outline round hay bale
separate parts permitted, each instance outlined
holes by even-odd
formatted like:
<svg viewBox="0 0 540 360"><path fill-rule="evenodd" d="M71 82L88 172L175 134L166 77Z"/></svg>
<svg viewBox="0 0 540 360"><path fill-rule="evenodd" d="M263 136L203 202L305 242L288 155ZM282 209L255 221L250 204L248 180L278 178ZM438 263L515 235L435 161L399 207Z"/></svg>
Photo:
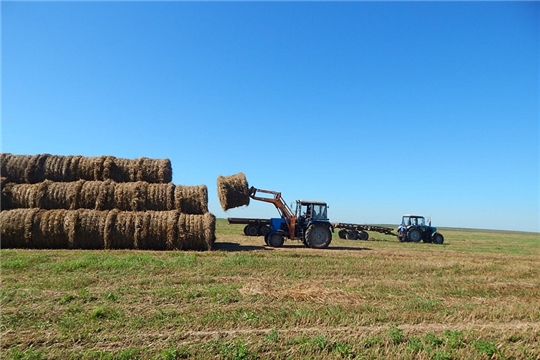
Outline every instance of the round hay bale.
<svg viewBox="0 0 540 360"><path fill-rule="evenodd" d="M110 211L106 218L105 227L105 233L104 244L106 249L134 249L135 227L135 217L134 212L126 211L120 211L115 209Z"/></svg>
<svg viewBox="0 0 540 360"><path fill-rule="evenodd" d="M0 190L1 195L0 202L0 211L4 210L8 210L13 208L11 204L11 200L12 196L11 191L13 184L8 181L10 180L6 177L1 177Z"/></svg>
<svg viewBox="0 0 540 360"><path fill-rule="evenodd" d="M133 183L115 183L114 196L115 208L124 211L137 211L143 208L146 200L145 187L145 183L137 182Z"/></svg>
<svg viewBox="0 0 540 360"><path fill-rule="evenodd" d="M80 189L78 197L78 202L77 204L78 208L91 209L100 209L97 202L100 194L101 182L99 181L88 181L82 180L78 183L80 184Z"/></svg>
<svg viewBox="0 0 540 360"><path fill-rule="evenodd" d="M70 236L74 230L69 228L74 225L73 216L74 214L68 210L59 209L57 210L39 210L35 215L32 227L32 234L30 247L38 249L68 249L70 242Z"/></svg>
<svg viewBox="0 0 540 360"><path fill-rule="evenodd" d="M169 159L152 159L144 157L135 160L134 162L136 181L145 181L151 183L170 183L172 180L172 168L171 163Z"/></svg>
<svg viewBox="0 0 540 360"><path fill-rule="evenodd" d="M32 238L32 228L35 214L40 210L38 209L14 209L0 212L0 230L1 248L29 248Z"/></svg>
<svg viewBox="0 0 540 360"><path fill-rule="evenodd" d="M81 157L79 160L78 166L76 170L76 177L83 180L92 181L96 180L95 175L95 166L96 158L92 157Z"/></svg>
<svg viewBox="0 0 540 360"><path fill-rule="evenodd" d="M181 213L177 222L177 235L174 243L172 244L171 249L180 250L210 250L215 240L215 216L208 212L204 215L190 214L185 214Z"/></svg>
<svg viewBox="0 0 540 360"><path fill-rule="evenodd" d="M135 225L134 244L134 248L143 250L146 249L150 249L149 244L150 240L149 236L151 217L151 213L142 211L135 213Z"/></svg>
<svg viewBox="0 0 540 360"><path fill-rule="evenodd" d="M11 182L18 183L28 183L27 174L27 169L32 160L32 156L26 155L12 155L7 158L7 162L3 163L3 175L7 177Z"/></svg>
<svg viewBox="0 0 540 360"><path fill-rule="evenodd" d="M12 208L42 208L44 203L47 196L47 191L48 183L46 182L35 184L11 184L6 190L6 194L9 190L9 206Z"/></svg>
<svg viewBox="0 0 540 360"><path fill-rule="evenodd" d="M149 216L148 227L148 233L145 243L146 249L159 250L164 250L168 249L168 244L173 242L176 235L176 223L179 213L176 211L148 211L146 212Z"/></svg>
<svg viewBox="0 0 540 360"><path fill-rule="evenodd" d="M0 153L0 176L7 179L8 177L7 163L8 163L10 159L13 155L10 153Z"/></svg>
<svg viewBox="0 0 540 360"><path fill-rule="evenodd" d="M76 249L104 249L105 247L104 242L105 224L109 211L103 211L84 209L80 209L73 211L77 215L73 218L75 221L73 228L73 232L71 233L69 247Z"/></svg>
<svg viewBox="0 0 540 360"><path fill-rule="evenodd" d="M64 171L63 167L65 162L65 156L49 155L46 159L43 166L44 178L54 181L60 182L61 181L65 181Z"/></svg>
<svg viewBox="0 0 540 360"><path fill-rule="evenodd" d="M82 156L78 155L74 156L72 156L66 157L65 161L63 161L62 170L65 177L65 181L75 182L76 181L80 180L79 175L79 166Z"/></svg>
<svg viewBox="0 0 540 360"><path fill-rule="evenodd" d="M96 210L109 210L114 209L116 205L115 198L115 191L117 183L111 180L107 180L102 182L96 182L99 186L98 195L96 201Z"/></svg>
<svg viewBox="0 0 540 360"><path fill-rule="evenodd" d="M219 176L217 180L217 190L220 203L224 211L244 205L249 205L250 200L248 183L244 173L240 172L236 174L228 176Z"/></svg>
<svg viewBox="0 0 540 360"><path fill-rule="evenodd" d="M206 185L194 186L188 186L176 185L174 192L174 207L178 210L183 213L190 214L203 214L208 212L208 193Z"/></svg>
<svg viewBox="0 0 540 360"><path fill-rule="evenodd" d="M105 167L106 171L104 174L104 178L110 179L116 182L131 182L136 181L135 172L134 161L129 159L115 158L110 157L106 162Z"/></svg>
<svg viewBox="0 0 540 360"><path fill-rule="evenodd" d="M56 182L49 180L43 182L46 191L41 202L41 208L46 209L72 209L76 200L77 196L76 192L79 187L77 182Z"/></svg>
<svg viewBox="0 0 540 360"><path fill-rule="evenodd" d="M146 194L146 200L144 204L144 210L165 211L173 210L175 208L174 203L174 196L175 188L174 184L170 183L165 184L147 183Z"/></svg>

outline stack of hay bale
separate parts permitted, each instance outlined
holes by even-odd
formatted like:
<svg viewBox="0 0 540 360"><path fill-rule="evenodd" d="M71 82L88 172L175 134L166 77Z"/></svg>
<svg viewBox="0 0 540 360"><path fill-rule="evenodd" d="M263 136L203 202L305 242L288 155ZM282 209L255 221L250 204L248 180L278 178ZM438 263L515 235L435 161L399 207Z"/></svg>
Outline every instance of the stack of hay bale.
<svg viewBox="0 0 540 360"><path fill-rule="evenodd" d="M175 186L172 182L172 170L170 160L142 158L132 160L106 156L96 157L41 155L15 155L4 153L0 157L1 173L1 206L0 219L2 248L63 248L86 249L143 249L166 250L210 250L215 240L215 216L208 211L208 196L206 186Z"/></svg>

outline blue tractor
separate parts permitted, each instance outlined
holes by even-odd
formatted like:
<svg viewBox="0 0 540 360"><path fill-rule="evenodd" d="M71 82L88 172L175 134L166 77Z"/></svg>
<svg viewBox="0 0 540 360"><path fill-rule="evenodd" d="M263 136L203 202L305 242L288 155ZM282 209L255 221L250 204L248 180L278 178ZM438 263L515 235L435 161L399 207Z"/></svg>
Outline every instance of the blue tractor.
<svg viewBox="0 0 540 360"><path fill-rule="evenodd" d="M286 238L300 240L306 247L317 248L327 248L331 242L334 229L327 216L327 204L321 201L301 200L296 200L296 210L294 213L281 197L281 193L269 190L258 189L251 186L250 191L250 197L256 200L273 203L280 214L280 218L270 218L269 230L264 236L265 243L269 246L276 247L281 247ZM257 196L257 192L262 193L272 194L272 197L265 197Z"/></svg>
<svg viewBox="0 0 540 360"><path fill-rule="evenodd" d="M400 242L418 242L422 241L428 243L443 244L444 240L443 235L437 232L437 228L431 226L431 220L427 226L426 224L425 217L416 215L403 215L401 224L398 228L398 237Z"/></svg>

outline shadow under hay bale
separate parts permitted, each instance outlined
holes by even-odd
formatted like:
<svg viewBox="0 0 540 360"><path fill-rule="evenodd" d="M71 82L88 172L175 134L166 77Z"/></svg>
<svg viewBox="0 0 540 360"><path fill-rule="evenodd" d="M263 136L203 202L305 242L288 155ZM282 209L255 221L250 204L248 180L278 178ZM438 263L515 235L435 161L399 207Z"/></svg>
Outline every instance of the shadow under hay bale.
<svg viewBox="0 0 540 360"><path fill-rule="evenodd" d="M229 209L245 205L249 205L250 200L248 183L244 173L241 172L234 175L228 176L219 176L217 180L217 187L219 200L223 210L225 211Z"/></svg>
<svg viewBox="0 0 540 360"><path fill-rule="evenodd" d="M204 214L208 212L208 191L206 185L194 186L188 186L176 185L174 192L174 208L183 213L190 214Z"/></svg>

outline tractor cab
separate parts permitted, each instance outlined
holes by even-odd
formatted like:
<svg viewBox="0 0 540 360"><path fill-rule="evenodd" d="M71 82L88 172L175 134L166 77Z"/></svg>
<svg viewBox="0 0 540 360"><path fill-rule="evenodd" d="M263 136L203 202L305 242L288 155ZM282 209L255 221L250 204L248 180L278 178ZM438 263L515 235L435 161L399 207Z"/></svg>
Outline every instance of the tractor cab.
<svg viewBox="0 0 540 360"><path fill-rule="evenodd" d="M301 218L315 220L324 221L328 221L327 210L327 204L321 201L301 200L297 200L296 205L296 215L297 219Z"/></svg>
<svg viewBox="0 0 540 360"><path fill-rule="evenodd" d="M409 215L404 215L402 218L401 226L407 227L410 226L425 226L425 219L423 216Z"/></svg>

